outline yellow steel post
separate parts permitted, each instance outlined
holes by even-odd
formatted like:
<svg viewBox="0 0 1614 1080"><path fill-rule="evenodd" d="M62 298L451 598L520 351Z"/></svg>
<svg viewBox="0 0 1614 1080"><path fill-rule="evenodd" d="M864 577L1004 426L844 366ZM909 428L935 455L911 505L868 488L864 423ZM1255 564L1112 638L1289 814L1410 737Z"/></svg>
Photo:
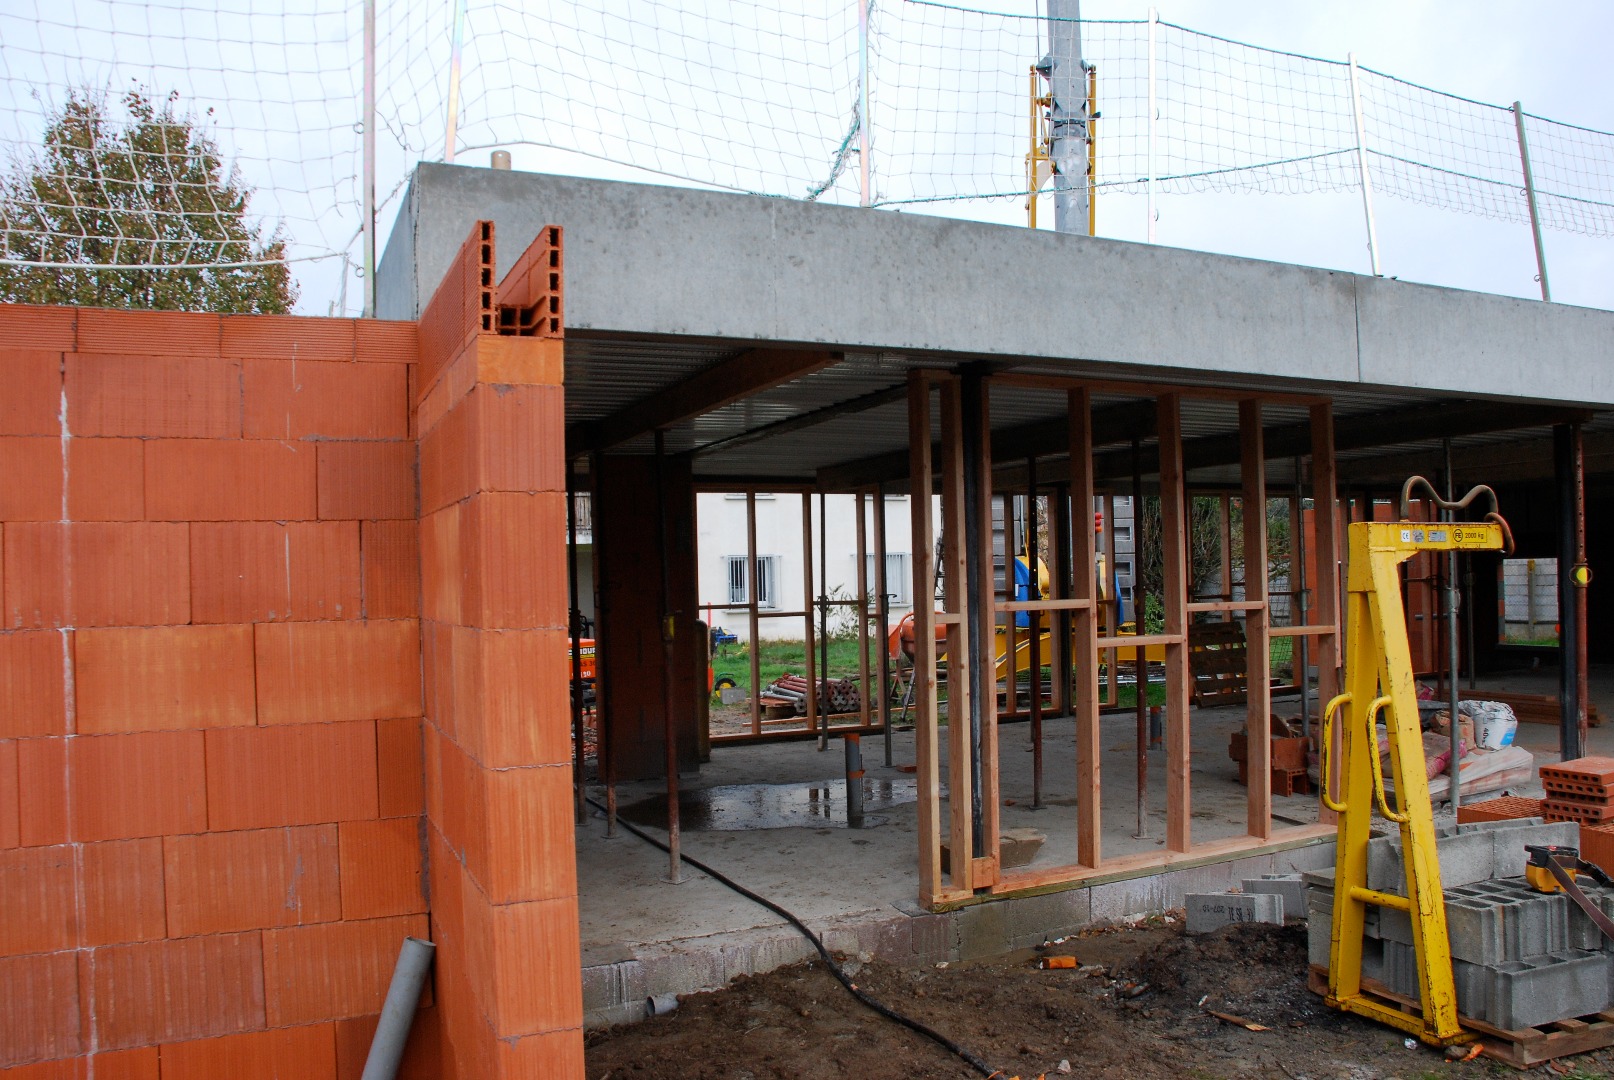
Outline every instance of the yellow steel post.
<svg viewBox="0 0 1614 1080"><path fill-rule="evenodd" d="M1328 1002L1336 1007L1376 1019L1435 1045L1447 1045L1473 1038L1460 1027L1412 664L1396 567L1421 550L1503 550L1507 529L1495 515L1485 523L1438 525L1408 522L1358 522L1350 525L1346 617L1346 689L1328 710L1338 707L1342 736L1341 798L1325 790L1326 804L1339 807ZM1368 904L1406 910L1411 920L1420 984L1422 1015L1406 1012L1396 1003L1364 992L1361 980L1364 923ZM1407 895L1403 897L1367 889L1367 848L1374 809L1400 828ZM1379 768L1376 717L1385 717L1396 806L1389 806ZM1327 784L1328 762L1321 767ZM1322 752L1328 754L1326 729Z"/></svg>

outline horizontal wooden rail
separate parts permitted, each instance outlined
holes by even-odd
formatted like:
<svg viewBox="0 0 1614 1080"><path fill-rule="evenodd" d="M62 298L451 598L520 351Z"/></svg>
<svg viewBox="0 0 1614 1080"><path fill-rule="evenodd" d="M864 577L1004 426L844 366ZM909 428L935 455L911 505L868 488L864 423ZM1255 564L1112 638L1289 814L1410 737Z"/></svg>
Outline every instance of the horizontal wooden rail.
<svg viewBox="0 0 1614 1080"><path fill-rule="evenodd" d="M1084 610L1092 607L1092 602L1085 599L1058 599L1054 600L998 602L994 608L998 613L1015 612L1074 610Z"/></svg>
<svg viewBox="0 0 1614 1080"><path fill-rule="evenodd" d="M1272 627L1268 630L1269 636L1274 638L1315 637L1334 636L1338 631L1333 625L1308 625L1304 626Z"/></svg>
<svg viewBox="0 0 1614 1080"><path fill-rule="evenodd" d="M1193 602L1186 605L1186 609L1189 613L1206 612L1225 612L1262 610L1268 606L1265 601L1213 601L1211 602Z"/></svg>
<svg viewBox="0 0 1614 1080"><path fill-rule="evenodd" d="M1112 648L1121 649L1159 645L1183 644L1186 640L1184 635L1162 634L1149 635L1102 637L1097 639L1097 647L1104 649Z"/></svg>

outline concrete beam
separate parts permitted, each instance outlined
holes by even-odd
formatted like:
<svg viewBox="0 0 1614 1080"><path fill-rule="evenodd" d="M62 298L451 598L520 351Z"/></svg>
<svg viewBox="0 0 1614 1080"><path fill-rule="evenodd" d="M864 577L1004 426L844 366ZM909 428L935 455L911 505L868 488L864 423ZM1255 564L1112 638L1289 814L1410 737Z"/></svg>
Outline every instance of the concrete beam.
<svg viewBox="0 0 1614 1080"><path fill-rule="evenodd" d="M1614 407L1614 369L1606 364L1607 342L1614 339L1614 313L1359 277L1353 274L1021 228L787 200L436 164L418 166L378 275L378 306L385 317L415 318L474 219L493 217L511 257L545 223L567 228L567 329L632 335L804 345L1040 364L1092 378L1149 378L1277 389L1367 387ZM1045 284L1033 319L1004 315L1025 308L1024 270L1031 265Z"/></svg>

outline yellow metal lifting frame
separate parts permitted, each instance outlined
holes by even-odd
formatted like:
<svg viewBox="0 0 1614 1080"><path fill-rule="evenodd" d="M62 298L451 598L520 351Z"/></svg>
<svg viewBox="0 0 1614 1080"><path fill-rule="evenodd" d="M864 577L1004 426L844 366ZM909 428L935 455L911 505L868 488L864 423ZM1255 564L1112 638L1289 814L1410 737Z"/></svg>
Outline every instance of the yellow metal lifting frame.
<svg viewBox="0 0 1614 1080"><path fill-rule="evenodd" d="M1332 1006L1378 1020L1440 1047L1473 1039L1459 1022L1418 706L1397 566L1423 551L1511 551L1512 540L1489 488L1477 487L1455 504L1438 498L1428 482L1414 476L1403 490L1400 522L1352 522L1348 530L1345 691L1326 705L1321 736L1323 802L1338 815L1335 889L1327 1001ZM1369 904L1404 911L1410 915L1420 983L1421 1016L1362 989L1363 930ZM1400 829L1406 887L1405 897L1367 888L1368 841L1374 809ZM1420 482L1437 505L1453 510L1466 507L1480 494L1490 495L1493 511L1480 523L1406 521L1411 490ZM1386 722L1396 807L1392 808L1386 795L1375 725L1381 713ZM1340 728L1339 782L1344 796L1337 798L1329 764L1336 722Z"/></svg>

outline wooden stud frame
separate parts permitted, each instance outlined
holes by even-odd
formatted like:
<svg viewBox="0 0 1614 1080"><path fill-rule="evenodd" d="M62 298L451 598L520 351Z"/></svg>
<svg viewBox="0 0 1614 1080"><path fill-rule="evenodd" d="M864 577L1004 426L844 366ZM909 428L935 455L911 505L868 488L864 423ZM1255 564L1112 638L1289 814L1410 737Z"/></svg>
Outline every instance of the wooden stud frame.
<svg viewBox="0 0 1614 1080"><path fill-rule="evenodd" d="M1097 490L1092 461L1092 384L1073 379L998 379L1066 393L1070 436L1068 500L1060 489L1049 510L1055 561L1059 563L1049 600L1013 601L1013 597L982 605L975 626L968 617L963 535L966 514L978 514L983 536L991 537L991 460L986 385L981 395L980 497L974 506L964 506L963 393L958 375L924 370L911 372L908 385L915 634L915 707L921 904L938 911L974 902L980 894L1009 895L1211 861L1323 839L1333 831L1321 814L1317 825L1274 828L1271 814L1269 644L1272 637L1304 635L1314 639L1322 701L1338 686L1338 533L1331 406L1318 398L1151 387L1157 398L1164 569L1165 633L1122 638L1117 633L1119 597L1106 604L1106 635L1099 635L1100 606L1092 570L1098 548L1090 514L1102 498L1107 568L1114 574L1114 498ZM1247 574L1244 600L1235 602L1225 573L1226 599L1189 602L1187 488L1182 464L1181 401L1185 396L1238 400L1242 498L1246 507L1243 538L1246 566L1266 567L1265 477L1262 403L1301 400L1311 408L1316 566L1309 625L1270 628L1266 573ZM1076 721L1077 819L1075 860L1051 867L1003 872L998 868L998 769L996 735L996 657L984 648L978 671L965 662L971 633L991 639L998 616L1035 611L1071 626L1064 664L1078 673L1068 701ZM1249 789L1245 835L1195 845L1191 833L1189 620L1207 611L1245 619L1249 648ZM1166 648L1166 850L1105 858L1101 842L1102 773L1098 669L1101 656L1109 661L1109 698L1113 703L1117 654L1159 644ZM936 626L945 628L949 698L948 815L941 814ZM967 713L974 692L982 695L981 794L986 851L972 846L972 765ZM931 494L935 472L940 472L945 600L939 613L928 602L935 568ZM983 593L993 589L990 543L983 543L978 572ZM1223 564L1231 570L1228 501L1223 497ZM940 860L944 830L950 850L974 856L954 859L945 875ZM931 399L940 390L940 432L932 432ZM933 463L932 434L941 436Z"/></svg>

